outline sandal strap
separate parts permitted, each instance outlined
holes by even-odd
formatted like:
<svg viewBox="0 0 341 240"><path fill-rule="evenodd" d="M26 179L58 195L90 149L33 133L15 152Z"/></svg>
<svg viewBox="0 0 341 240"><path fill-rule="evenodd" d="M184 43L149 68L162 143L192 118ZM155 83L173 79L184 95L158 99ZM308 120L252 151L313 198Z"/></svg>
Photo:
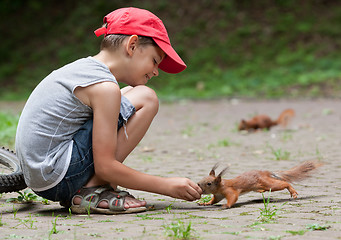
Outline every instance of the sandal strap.
<svg viewBox="0 0 341 240"><path fill-rule="evenodd" d="M109 185L103 185L105 186L87 187L83 187L77 191L76 195L72 198L72 204L75 197L78 197L82 199L81 202L80 206L86 208L97 208L99 203L103 201L107 201L110 210L115 211L122 211L126 210L124 207L125 198L130 197L135 198L127 192L125 191L114 191L114 189Z"/></svg>

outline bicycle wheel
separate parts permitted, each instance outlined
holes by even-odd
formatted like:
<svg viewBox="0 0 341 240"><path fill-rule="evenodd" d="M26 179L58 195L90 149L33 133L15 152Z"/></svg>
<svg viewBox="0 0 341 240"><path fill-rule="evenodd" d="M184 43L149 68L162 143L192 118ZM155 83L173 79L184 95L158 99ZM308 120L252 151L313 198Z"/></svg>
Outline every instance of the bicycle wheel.
<svg viewBox="0 0 341 240"><path fill-rule="evenodd" d="M27 186L24 180L23 174L20 167L19 162L14 152L9 150L3 147L1 148L0 149L0 193L12 192L19 191L26 188Z"/></svg>

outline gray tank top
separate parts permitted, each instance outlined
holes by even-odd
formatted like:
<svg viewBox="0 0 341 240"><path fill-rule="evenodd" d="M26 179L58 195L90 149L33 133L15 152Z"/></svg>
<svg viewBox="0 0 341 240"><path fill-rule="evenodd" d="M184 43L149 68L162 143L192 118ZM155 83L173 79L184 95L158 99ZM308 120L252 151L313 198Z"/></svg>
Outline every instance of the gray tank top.
<svg viewBox="0 0 341 240"><path fill-rule="evenodd" d="M79 86L85 87L97 83L107 81L118 83L113 75L112 75L107 66L92 57L88 57L76 61L54 71L39 83L30 96L23 110L19 120L16 136L16 151L23 171L26 184L35 191L43 191L51 188L58 184L65 175L70 163L73 142L72 138L75 133L88 119L92 118L92 109L81 102L74 94L75 88Z"/></svg>

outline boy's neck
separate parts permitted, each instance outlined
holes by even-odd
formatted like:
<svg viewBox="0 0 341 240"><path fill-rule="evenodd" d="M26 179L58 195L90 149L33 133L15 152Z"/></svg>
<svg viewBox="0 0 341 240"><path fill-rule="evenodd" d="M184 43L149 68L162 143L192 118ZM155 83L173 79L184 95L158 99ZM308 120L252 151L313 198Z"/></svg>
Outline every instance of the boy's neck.
<svg viewBox="0 0 341 240"><path fill-rule="evenodd" d="M117 81L119 81L120 77L120 73L123 68L122 63L121 65L122 60L120 58L119 54L111 53L113 52L104 51L100 51L98 54L93 56L95 59L101 62L107 66L112 74L114 75Z"/></svg>

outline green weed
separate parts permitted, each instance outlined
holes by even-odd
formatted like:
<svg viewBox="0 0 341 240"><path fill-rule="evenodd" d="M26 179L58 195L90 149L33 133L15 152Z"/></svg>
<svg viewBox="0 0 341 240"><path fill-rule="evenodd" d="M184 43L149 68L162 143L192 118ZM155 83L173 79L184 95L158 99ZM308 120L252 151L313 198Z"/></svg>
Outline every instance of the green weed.
<svg viewBox="0 0 341 240"><path fill-rule="evenodd" d="M36 221L36 220L32 218L31 213L29 213L28 219L16 219L19 220L19 224L12 228L17 228L19 226L23 225L28 228L31 229L32 229L35 227L33 226Z"/></svg>
<svg viewBox="0 0 341 240"><path fill-rule="evenodd" d="M328 225L321 225L316 223L314 224L310 224L306 226L306 230L307 229L311 231L319 230L320 231L324 231L330 228L330 226Z"/></svg>
<svg viewBox="0 0 341 240"><path fill-rule="evenodd" d="M291 153L287 151L283 151L280 147L279 149L275 149L271 146L269 145L268 147L270 148L273 155L275 156L275 160L289 160L290 154Z"/></svg>
<svg viewBox="0 0 341 240"><path fill-rule="evenodd" d="M210 201L212 199L213 195L212 194L208 194L206 195L202 195L202 197L196 202L200 204L201 203L206 203Z"/></svg>
<svg viewBox="0 0 341 240"><path fill-rule="evenodd" d="M260 210L260 215L258 218L261 222L262 223L268 223L272 221L277 217L277 212L287 203L283 203L278 209L275 205L271 206L270 205L270 201L271 189L270 189L268 198L267 199L265 198L263 193L262 193L264 208L259 208Z"/></svg>
<svg viewBox="0 0 341 240"><path fill-rule="evenodd" d="M296 231L289 230L285 231L293 235L304 235L306 232L306 230L300 230Z"/></svg>
<svg viewBox="0 0 341 240"><path fill-rule="evenodd" d="M6 146L8 146L10 148L14 148L15 139L15 135L18 122L20 116L9 113L1 112L0 110L0 141L1 145Z"/></svg>
<svg viewBox="0 0 341 240"><path fill-rule="evenodd" d="M292 231L288 230L285 232L291 233L293 235L303 235L308 231L324 231L330 228L330 226L328 225L321 225L317 223L313 224L310 224L306 226L306 229L299 230L297 231Z"/></svg>
<svg viewBox="0 0 341 240"><path fill-rule="evenodd" d="M0 227L4 225L2 221L2 214L1 212L0 219Z"/></svg>
<svg viewBox="0 0 341 240"><path fill-rule="evenodd" d="M157 213L153 214L138 214L135 216L141 218L141 220L162 220L165 218L159 217L155 217L153 216L158 214L160 213Z"/></svg>
<svg viewBox="0 0 341 240"><path fill-rule="evenodd" d="M35 201L40 201L44 204L48 204L48 200L44 198L40 197L33 193L32 193L30 189L26 189L24 192L18 191L17 193L19 194L18 197L14 198L10 198L6 200L6 202L17 203L27 203Z"/></svg>
<svg viewBox="0 0 341 240"><path fill-rule="evenodd" d="M182 220L179 220L177 221L167 225L163 225L164 231L165 229L165 234L169 237L173 239L177 239L186 240L195 238L192 227L192 225L191 221L190 221L187 226Z"/></svg>
<svg viewBox="0 0 341 240"><path fill-rule="evenodd" d="M57 222L58 216L57 216L50 222L52 223L52 227L49 233L49 237L51 237L52 234L56 234L60 231L58 231L56 225L57 227ZM52 217L54 216L53 214Z"/></svg>
<svg viewBox="0 0 341 240"><path fill-rule="evenodd" d="M19 209L16 209L14 205L13 206L13 215L15 220L17 213Z"/></svg>

